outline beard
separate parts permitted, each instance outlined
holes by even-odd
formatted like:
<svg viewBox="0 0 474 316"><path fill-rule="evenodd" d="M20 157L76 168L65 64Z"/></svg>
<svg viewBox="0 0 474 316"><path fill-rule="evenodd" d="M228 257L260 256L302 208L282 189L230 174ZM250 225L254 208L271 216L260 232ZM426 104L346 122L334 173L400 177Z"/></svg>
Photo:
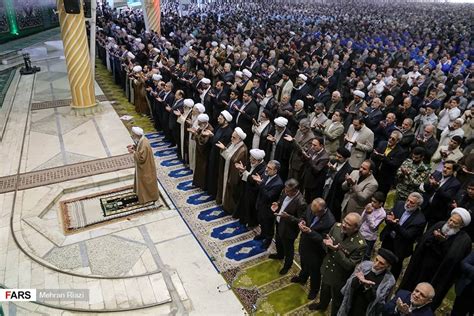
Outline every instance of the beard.
<svg viewBox="0 0 474 316"><path fill-rule="evenodd" d="M452 236L456 234L460 231L460 228L453 228L449 227L448 223L446 223L442 226L441 231L445 236Z"/></svg>
<svg viewBox="0 0 474 316"><path fill-rule="evenodd" d="M411 212L415 211L417 208L418 207L415 207L409 208L407 204L408 203L405 203L405 207L406 211Z"/></svg>

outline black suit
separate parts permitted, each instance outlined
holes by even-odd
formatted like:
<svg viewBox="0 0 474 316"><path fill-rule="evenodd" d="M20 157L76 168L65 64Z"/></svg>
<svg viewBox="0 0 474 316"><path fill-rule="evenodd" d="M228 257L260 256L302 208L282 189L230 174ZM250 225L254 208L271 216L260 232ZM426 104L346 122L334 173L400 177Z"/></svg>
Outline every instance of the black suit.
<svg viewBox="0 0 474 316"><path fill-rule="evenodd" d="M168 106L172 107L173 104L175 99L174 93L170 92L166 95L166 92L163 90L159 96L162 100L161 102L158 102L158 107L157 111L158 111L162 114L160 115L161 121L161 126L163 129L165 136L165 138L173 143L174 143L171 131L169 128L169 119L170 113L165 109L167 105Z"/></svg>
<svg viewBox="0 0 474 316"><path fill-rule="evenodd" d="M275 238L276 242L277 256L286 258L283 269L289 269L292 265L294 257L294 243L299 233L298 222L299 224L300 219L304 213L306 208L306 203L302 194L298 192L289 203L283 211L289 215L288 217L282 217L284 216L277 217L276 231ZM281 211L281 207L287 196L283 191L277 204L279 205L276 214Z"/></svg>
<svg viewBox="0 0 474 316"><path fill-rule="evenodd" d="M261 227L261 235L265 238L264 245L269 246L274 235L274 227L275 217L271 209L271 204L277 201L284 187L284 183L278 174L273 178L267 184L268 176L264 175L261 183L259 187L256 204L256 209L258 213L258 221Z"/></svg>
<svg viewBox="0 0 474 316"><path fill-rule="evenodd" d="M380 238L382 242L382 247L392 251L399 259L398 263L392 266L391 271L395 278L398 278L401 271L403 260L408 257L413 253L413 246L416 241L423 233L426 222L426 219L421 210L417 209L405 221L402 225L393 223L386 221L386 225L380 234ZM404 212L406 212L404 205L406 201L398 201L392 211L395 218L400 220Z"/></svg>
<svg viewBox="0 0 474 316"><path fill-rule="evenodd" d="M428 223L428 228L440 221L445 221L449 216L449 207L457 192L461 186L460 182L453 175L446 180L444 184L437 188L431 186L427 180L423 185L425 191L424 200L425 201L423 211ZM440 171L436 171L431 175L440 182L442 175Z"/></svg>
<svg viewBox="0 0 474 316"><path fill-rule="evenodd" d="M378 190L386 194L387 194L396 177L396 173L398 169L406 158L406 153L398 143L387 155L382 156L372 153L371 158L375 163L375 177L379 185ZM376 149L377 152L383 154L387 147L387 142L380 142Z"/></svg>
<svg viewBox="0 0 474 316"><path fill-rule="evenodd" d="M415 138L412 143L411 146L412 149L416 147L421 147L425 149L426 153L424 161L428 163L429 163L439 144L437 140L433 137L430 137L426 142L420 141Z"/></svg>
<svg viewBox="0 0 474 316"><path fill-rule="evenodd" d="M314 198L323 196L323 190L324 186L327 167L329 160L329 155L323 148L322 152L310 154L309 160L306 160L304 164L303 179L303 185L305 193L305 198L307 203L310 204Z"/></svg>
<svg viewBox="0 0 474 316"><path fill-rule="evenodd" d="M252 130L253 120L258 120L258 107L254 100L252 100L247 104L242 104L241 109L243 109L243 112L237 112L235 116L236 127L240 127L247 135L244 142L248 148L252 148L251 147L253 136Z"/></svg>
<svg viewBox="0 0 474 316"><path fill-rule="evenodd" d="M311 278L310 288L312 292L318 292L320 287L321 279L321 274L320 269L323 259L326 254L322 242L336 221L333 215L329 209L316 221L314 216L309 205L301 219L301 220L305 221L305 225L311 229L311 232L307 233L302 232L301 234L299 246L299 252L301 260L301 269L299 276L302 282L306 282L309 277Z"/></svg>
<svg viewBox="0 0 474 316"><path fill-rule="evenodd" d="M351 174L353 169L348 160L340 170L336 172L329 170L326 176L326 179L332 176L332 182L329 187L325 185L323 198L326 200L327 206L331 211L337 221L340 222L341 220L341 204L343 199L346 192L342 188L342 184L345 180L346 174Z"/></svg>

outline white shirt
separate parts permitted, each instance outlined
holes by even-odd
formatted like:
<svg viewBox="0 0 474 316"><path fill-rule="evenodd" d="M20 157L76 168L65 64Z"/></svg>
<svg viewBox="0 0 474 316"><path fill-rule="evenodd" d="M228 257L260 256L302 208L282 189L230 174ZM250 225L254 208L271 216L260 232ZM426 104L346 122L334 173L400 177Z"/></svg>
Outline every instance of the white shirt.
<svg viewBox="0 0 474 316"><path fill-rule="evenodd" d="M286 196L282 203L282 204L278 213L278 215L280 215L284 212L287 207L296 196L296 193L295 196L292 197ZM276 218L277 222L280 222L280 216L277 216Z"/></svg>

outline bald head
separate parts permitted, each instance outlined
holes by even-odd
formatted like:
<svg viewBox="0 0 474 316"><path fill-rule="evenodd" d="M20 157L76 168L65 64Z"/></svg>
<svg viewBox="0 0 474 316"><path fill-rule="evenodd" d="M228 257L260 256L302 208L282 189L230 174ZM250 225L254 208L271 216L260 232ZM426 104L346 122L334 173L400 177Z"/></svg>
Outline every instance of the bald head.
<svg viewBox="0 0 474 316"><path fill-rule="evenodd" d="M423 306L430 303L435 295L435 291L433 287L430 283L424 282L418 284L412 293L410 298L411 302L415 307L422 306Z"/></svg>

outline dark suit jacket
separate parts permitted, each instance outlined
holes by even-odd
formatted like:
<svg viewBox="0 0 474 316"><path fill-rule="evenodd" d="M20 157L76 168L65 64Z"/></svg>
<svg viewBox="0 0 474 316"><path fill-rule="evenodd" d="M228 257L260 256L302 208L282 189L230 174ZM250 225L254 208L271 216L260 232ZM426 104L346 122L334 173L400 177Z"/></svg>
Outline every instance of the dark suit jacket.
<svg viewBox="0 0 474 316"><path fill-rule="evenodd" d="M379 184L379 189L383 191L388 191L395 179L396 173L398 169L406 158L406 152L398 143L389 153L387 156L382 156L372 153L371 158L375 163L375 174L377 181ZM380 142L376 149L376 151L380 153L384 153L387 147L387 142L383 141L385 142Z"/></svg>
<svg viewBox="0 0 474 316"><path fill-rule="evenodd" d="M399 297L405 304L410 305L411 296L411 292L404 290L399 290L396 294L394 298L384 305L382 313L383 316L396 316L403 315L399 313L400 312L395 311L396 303ZM434 316L432 309L431 311L430 303L418 309L412 310L411 316Z"/></svg>
<svg viewBox="0 0 474 316"><path fill-rule="evenodd" d="M347 162L344 165L334 176L333 181L325 199L327 203L328 208L332 211L337 221L340 221L341 213L341 203L344 198L345 192L342 188L342 184L345 180L346 174L350 174L354 170L347 160ZM328 177L330 171L328 171Z"/></svg>
<svg viewBox="0 0 474 316"><path fill-rule="evenodd" d="M416 241L423 233L426 222L425 216L423 214L420 210L416 210L403 224L404 225L392 224L386 221L386 225L380 234L380 238L382 242L382 247L393 251L401 260L411 255L413 251L413 246ZM400 219L405 211L404 205L405 201L398 201L392 211L396 219ZM393 231L395 233L395 237L391 236Z"/></svg>
<svg viewBox="0 0 474 316"><path fill-rule="evenodd" d="M315 217L311 210L311 206L307 206L307 208L304 214L301 218L312 231L308 233L302 233L300 238L299 251L302 256L304 256L315 259L319 259L321 263L325 253L322 242L332 227L336 222L334 217L330 210L326 208L326 212L322 215L317 223L311 226L312 223Z"/></svg>
<svg viewBox="0 0 474 316"><path fill-rule="evenodd" d="M298 223L299 223L301 217L304 213L307 206L303 194L299 192L291 201L285 209L284 211L291 216L287 217L280 217L280 221L278 224L278 231L281 238L290 239L296 239L299 233ZM280 211L281 206L287 195L285 194L283 189L283 191L278 202L279 206L277 213Z"/></svg>
<svg viewBox="0 0 474 316"><path fill-rule="evenodd" d="M265 184L268 178L266 175L261 179L263 180L259 186L259 190L256 203L256 208L257 212L263 212L262 214L266 217L275 217L271 209L271 204L277 201L284 187L284 183L278 174L267 184Z"/></svg>
<svg viewBox="0 0 474 316"><path fill-rule="evenodd" d="M435 152L439 144L437 140L433 137L430 137L426 143L424 143L419 141L415 138L412 143L411 145L412 149L416 147L421 147L425 148L426 152L425 158L425 162L430 162L431 158Z"/></svg>
<svg viewBox="0 0 474 316"><path fill-rule="evenodd" d="M367 127L374 131L375 129L383 119L383 115L380 109L376 109L370 108L372 109L367 109L368 114L364 117L364 121Z"/></svg>
<svg viewBox="0 0 474 316"><path fill-rule="evenodd" d="M242 128L242 129L247 135L247 137L251 137L252 133L253 134L251 130L253 123L252 119L258 120L258 109L257 105L253 99L245 108L243 113L240 114L240 117L238 111L235 115L236 121L236 126ZM239 115L238 119L237 118Z"/></svg>
<svg viewBox="0 0 474 316"><path fill-rule="evenodd" d="M430 185L428 181L423 184L425 190L424 199L425 203L423 210L426 218L429 222L434 223L438 221L442 221L446 220L449 216L448 209L457 192L461 188L461 183L453 176L446 181L443 185L436 189ZM436 171L431 175L436 179L441 179L442 175L440 171ZM430 201L431 198L433 198L431 202Z"/></svg>
<svg viewBox="0 0 474 316"><path fill-rule="evenodd" d="M329 160L329 155L325 150L321 150L323 151L311 159L307 160L304 165L303 179L303 185L305 189L320 189L324 186L325 178L327 167Z"/></svg>

